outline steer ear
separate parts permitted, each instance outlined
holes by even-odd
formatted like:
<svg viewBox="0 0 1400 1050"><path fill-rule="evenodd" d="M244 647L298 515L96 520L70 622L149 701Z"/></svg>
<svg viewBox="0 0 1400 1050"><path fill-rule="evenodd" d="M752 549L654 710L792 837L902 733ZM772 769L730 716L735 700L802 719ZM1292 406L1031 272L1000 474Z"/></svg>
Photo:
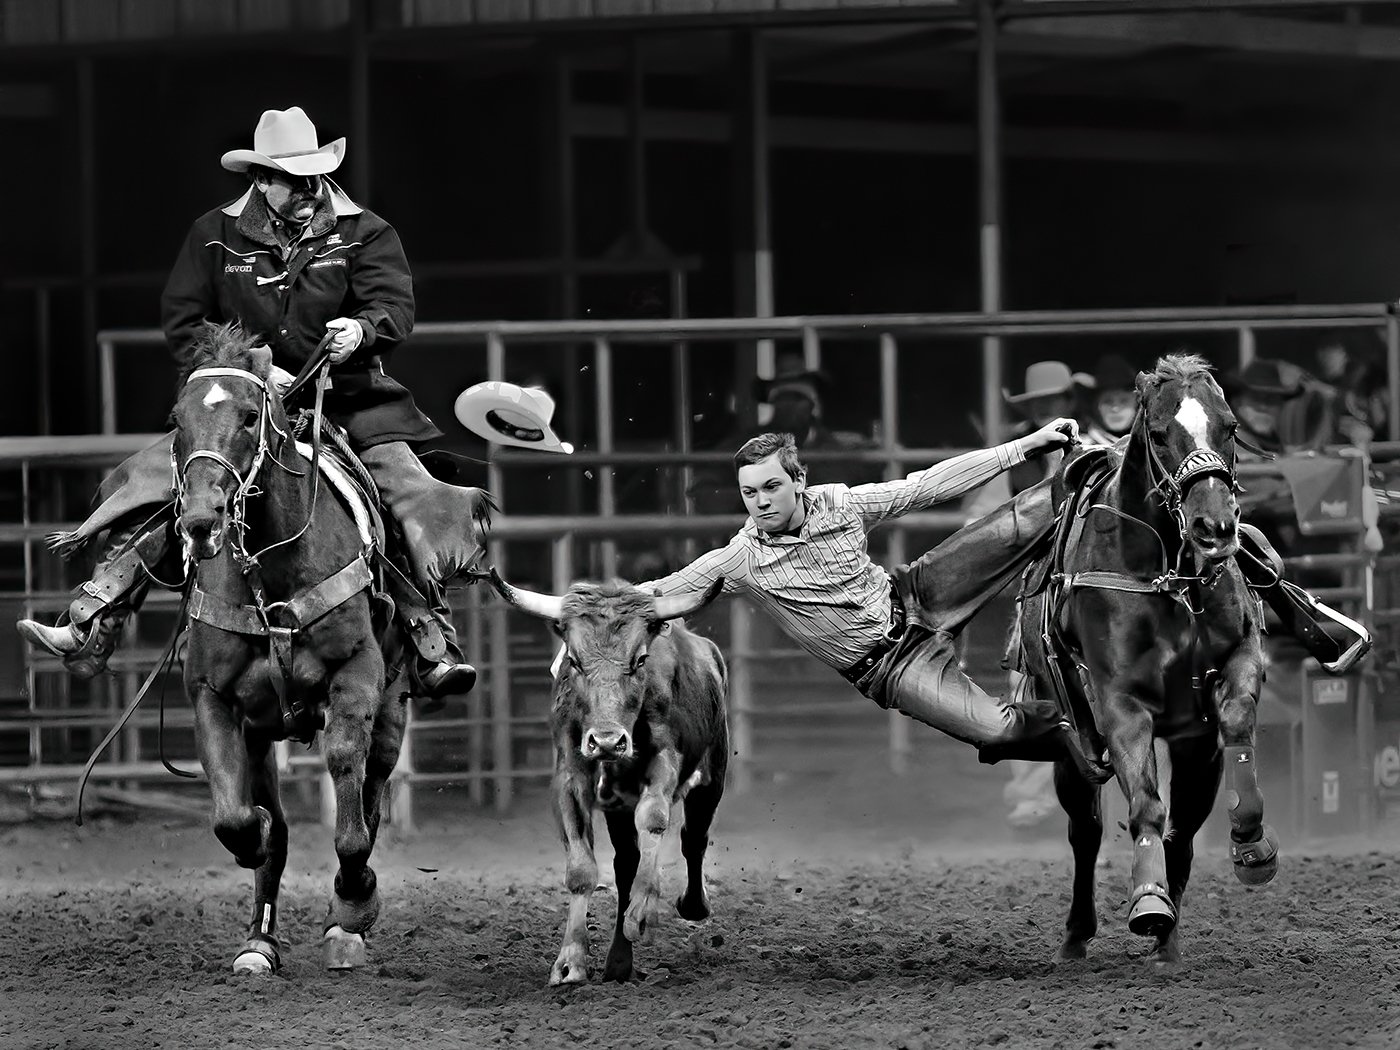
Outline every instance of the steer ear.
<svg viewBox="0 0 1400 1050"><path fill-rule="evenodd" d="M719 577L703 592L694 592L654 598L654 618L658 621L664 621L691 616L703 609L715 599L723 588L724 577Z"/></svg>
<svg viewBox="0 0 1400 1050"><path fill-rule="evenodd" d="M538 618L558 622L562 615L562 596L548 595L512 586L505 581L494 567L490 571L488 579L492 585L510 604Z"/></svg>

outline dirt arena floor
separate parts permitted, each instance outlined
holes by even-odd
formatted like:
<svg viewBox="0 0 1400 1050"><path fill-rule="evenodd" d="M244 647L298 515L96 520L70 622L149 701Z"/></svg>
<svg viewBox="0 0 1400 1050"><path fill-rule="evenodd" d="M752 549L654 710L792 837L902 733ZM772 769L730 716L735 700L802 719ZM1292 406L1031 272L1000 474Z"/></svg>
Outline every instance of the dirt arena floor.
<svg viewBox="0 0 1400 1050"><path fill-rule="evenodd" d="M1286 840L1281 876L1269 888L1247 889L1233 879L1222 843L1214 840L1199 858L1182 919L1184 965L1169 974L1150 970L1138 960L1146 945L1125 930L1129 844L1115 825L1099 873L1101 930L1086 964L1051 966L1068 900L1069 855L1058 825L1034 837L1007 828L999 795L1005 773L980 766L952 742L921 751L915 772L899 778L883 771L879 754L854 760L840 772L771 779L721 806L709 868L714 918L695 928L671 914L636 955L642 979L628 986L593 984L560 992L546 987L566 909L562 861L541 791L526 792L507 819L466 807L451 789L424 797L415 831L387 829L375 858L386 908L370 940L371 964L350 975L320 970L317 943L333 862L328 832L313 823L296 825L282 908L285 967L276 977L235 978L229 964L247 915L251 878L232 865L206 827L184 816L101 817L82 829L54 820L0 826L0 920L7 957L0 971L0 1048L433 1048L490 1046L836 1048L1307 1048L1400 1046L1400 896L1396 891L1397 838L1310 845ZM605 936L615 901L604 891L594 898ZM680 891L681 868L668 871L668 895ZM608 850L599 847L604 879L611 879ZM607 948L595 938L595 964Z"/></svg>

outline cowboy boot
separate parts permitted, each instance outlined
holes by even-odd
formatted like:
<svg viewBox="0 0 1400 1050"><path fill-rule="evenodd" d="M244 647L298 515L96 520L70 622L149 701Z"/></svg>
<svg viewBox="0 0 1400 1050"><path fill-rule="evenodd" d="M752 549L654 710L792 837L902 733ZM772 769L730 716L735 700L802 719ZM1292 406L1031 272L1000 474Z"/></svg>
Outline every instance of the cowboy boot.
<svg viewBox="0 0 1400 1050"><path fill-rule="evenodd" d="M1038 762L1068 761L1084 780L1094 784L1102 784L1114 776L1111 766L1089 754L1073 725L1060 714L1057 706L1049 700L1030 700L1024 702L1007 704L1017 721L1018 731L1026 734L1025 738L1002 743L983 745L978 748L978 762L984 764L994 764L1007 760Z"/></svg>
<svg viewBox="0 0 1400 1050"><path fill-rule="evenodd" d="M434 660L435 654L425 655L421 649L410 665L410 681L414 694L423 697L422 713L433 713L446 707L447 696L465 695L472 690L478 677L476 669L464 660L457 640L456 631L441 587L434 586L428 589L429 608L428 613L443 643L443 654Z"/></svg>
<svg viewBox="0 0 1400 1050"><path fill-rule="evenodd" d="M397 564L402 559L396 558L388 562L382 579L395 608L395 615L411 653L408 663L410 694L424 699L423 712L428 713L442 709L449 695L466 695L473 687L477 677L476 669L462 660L454 626L440 586L425 586L410 579Z"/></svg>
<svg viewBox="0 0 1400 1050"><path fill-rule="evenodd" d="M895 665L881 687L877 702L956 738L977 745L980 763L990 764L1009 759L1032 761L1067 760L1087 779L1100 784L1112 774L1085 752L1077 731L1053 701L1035 698L1028 684L1017 701L1008 703L984 693L960 668L954 639L949 633L913 625L889 658Z"/></svg>
<svg viewBox="0 0 1400 1050"><path fill-rule="evenodd" d="M169 549L168 523L163 522L138 536L139 525L113 530L90 580L81 585L81 595L71 603L65 619L53 627L28 619L17 621L17 629L26 642L61 658L69 672L81 680L90 679L105 670L107 661L120 639L123 627L130 614L139 608L149 590L151 578L147 565L159 563Z"/></svg>
<svg viewBox="0 0 1400 1050"><path fill-rule="evenodd" d="M463 661L440 582L448 579L471 564L479 553L478 517L486 510L476 490L446 484L432 477L406 442L390 442L359 450L358 455L378 487L387 518L394 523L412 582L419 593L400 603L408 636L419 656L409 669L415 694L427 698L423 711L440 710L447 696L467 694L477 680L475 668Z"/></svg>
<svg viewBox="0 0 1400 1050"><path fill-rule="evenodd" d="M1285 631L1297 639L1325 670L1334 675L1344 674L1371 649L1372 638L1364 626L1318 600L1305 589L1283 578L1283 561L1261 531L1253 525L1240 524L1240 549L1237 560L1247 582L1268 604L1278 617Z"/></svg>

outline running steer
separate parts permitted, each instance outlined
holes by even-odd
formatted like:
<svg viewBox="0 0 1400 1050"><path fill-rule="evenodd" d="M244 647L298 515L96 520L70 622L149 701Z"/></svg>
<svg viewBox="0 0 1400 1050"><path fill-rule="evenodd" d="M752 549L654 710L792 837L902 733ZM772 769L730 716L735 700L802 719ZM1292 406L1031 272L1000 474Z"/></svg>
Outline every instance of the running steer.
<svg viewBox="0 0 1400 1050"><path fill-rule="evenodd" d="M554 783L554 807L567 848L566 885L572 896L562 949L551 971L550 985L585 983L589 978L587 909L599 875L594 853L593 813L602 809L614 849L618 905L614 936L604 967L604 980L627 981L634 971L632 942L645 937L655 920L661 896L660 847L674 803L685 800L680 846L687 865L687 888L675 905L682 918L698 922L711 914L701 871L712 819L723 792L729 747L726 715L727 671L719 650L712 642L668 621L698 613L719 593L723 580L717 580L705 593L655 598L622 581L603 584L575 583L564 596L543 595L510 586L492 571L492 582L507 600L528 613L552 622L565 643L564 658L555 675L551 724L557 759Z"/></svg>

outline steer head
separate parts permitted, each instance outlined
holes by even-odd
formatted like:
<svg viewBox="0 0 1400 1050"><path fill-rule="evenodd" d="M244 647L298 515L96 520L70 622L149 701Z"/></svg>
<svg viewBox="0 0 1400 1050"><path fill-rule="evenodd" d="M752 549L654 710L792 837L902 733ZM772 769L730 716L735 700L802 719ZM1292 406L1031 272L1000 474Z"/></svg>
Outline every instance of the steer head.
<svg viewBox="0 0 1400 1050"><path fill-rule="evenodd" d="M564 643L565 656L555 687L570 696L578 714L578 748L585 759L607 761L630 758L634 751L636 722L647 694L648 676L645 668L649 648L668 620L694 615L715 599L723 585L723 579L716 580L706 591L656 598L625 582L574 583L564 595L549 595L513 587L492 570L490 581L508 602L529 614L551 622Z"/></svg>

